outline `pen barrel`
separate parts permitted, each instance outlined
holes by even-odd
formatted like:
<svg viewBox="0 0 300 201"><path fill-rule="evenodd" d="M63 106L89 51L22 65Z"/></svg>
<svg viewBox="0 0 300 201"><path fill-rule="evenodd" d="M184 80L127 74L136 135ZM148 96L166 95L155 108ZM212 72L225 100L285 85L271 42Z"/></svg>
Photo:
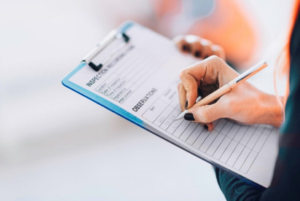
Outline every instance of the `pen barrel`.
<svg viewBox="0 0 300 201"><path fill-rule="evenodd" d="M207 105L230 91L231 91L231 87L227 84L223 86L217 90L210 94L206 97L202 99L197 103L196 102L195 106L200 106Z"/></svg>

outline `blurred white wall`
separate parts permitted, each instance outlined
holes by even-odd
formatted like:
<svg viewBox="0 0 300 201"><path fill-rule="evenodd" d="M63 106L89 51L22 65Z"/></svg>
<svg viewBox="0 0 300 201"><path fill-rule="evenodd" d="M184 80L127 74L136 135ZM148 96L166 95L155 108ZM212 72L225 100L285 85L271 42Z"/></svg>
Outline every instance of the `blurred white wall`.
<svg viewBox="0 0 300 201"><path fill-rule="evenodd" d="M224 200L215 180L211 166L171 145L65 88L60 83L61 79L70 71L77 66L80 60L91 48L123 19L135 19L139 16L145 19L152 14L148 0L84 0L59 0L29 1L14 0L8 1L0 0L0 200L168 200ZM291 1L248 1L251 8L267 27L269 40L275 40L278 32L286 27ZM272 86L271 81L265 84L266 91ZM279 12L283 17L279 18Z"/></svg>

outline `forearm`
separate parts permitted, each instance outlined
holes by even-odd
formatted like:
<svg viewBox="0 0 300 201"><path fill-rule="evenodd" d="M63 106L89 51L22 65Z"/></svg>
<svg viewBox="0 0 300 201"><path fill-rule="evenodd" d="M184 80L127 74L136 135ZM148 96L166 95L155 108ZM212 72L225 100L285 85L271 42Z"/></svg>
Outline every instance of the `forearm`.
<svg viewBox="0 0 300 201"><path fill-rule="evenodd" d="M276 127L280 127L283 121L283 114L284 110L282 104L283 106L283 98L281 97L278 98L274 95L268 94L263 92L260 98L260 105L261 115L259 119L259 123L262 124L266 124L271 125Z"/></svg>

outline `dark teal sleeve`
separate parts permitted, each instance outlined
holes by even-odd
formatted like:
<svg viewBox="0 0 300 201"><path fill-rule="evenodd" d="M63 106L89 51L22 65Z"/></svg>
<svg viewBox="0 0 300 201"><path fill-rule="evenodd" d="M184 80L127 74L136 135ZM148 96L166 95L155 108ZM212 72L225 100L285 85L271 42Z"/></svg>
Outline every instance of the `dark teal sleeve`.
<svg viewBox="0 0 300 201"><path fill-rule="evenodd" d="M279 151L275 167L273 178L270 186L268 189L262 190L256 188L238 179L226 172L218 169L216 169L216 175L219 185L227 200L232 201L253 201L257 200L262 201L300 201L300 17L298 15L293 32L290 45L290 56L291 60L290 67L290 91L285 110L285 121L280 130L281 133L279 147Z"/></svg>
<svg viewBox="0 0 300 201"><path fill-rule="evenodd" d="M252 186L239 179L224 171L220 169L215 169L217 180L219 184L220 188L224 195L227 201L228 200L232 201L249 200L259 200L261 195L262 194L264 190L260 190L255 187Z"/></svg>

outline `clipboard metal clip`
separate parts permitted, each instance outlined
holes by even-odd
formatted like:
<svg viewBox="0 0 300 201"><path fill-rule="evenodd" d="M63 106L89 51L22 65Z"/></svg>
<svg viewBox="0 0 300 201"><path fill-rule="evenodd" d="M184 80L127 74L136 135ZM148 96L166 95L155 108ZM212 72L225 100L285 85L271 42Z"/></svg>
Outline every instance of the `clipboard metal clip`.
<svg viewBox="0 0 300 201"><path fill-rule="evenodd" d="M116 30L113 30L113 31L109 33L107 37L100 43L88 54L87 54L81 62L82 63L87 63L93 70L98 71L99 71L106 62L110 60L111 57L127 43L130 41L130 37L123 32L120 32ZM97 65L92 62L91 60L97 55L104 49L112 42L117 39L123 39L125 43L114 51L110 57L104 62Z"/></svg>

